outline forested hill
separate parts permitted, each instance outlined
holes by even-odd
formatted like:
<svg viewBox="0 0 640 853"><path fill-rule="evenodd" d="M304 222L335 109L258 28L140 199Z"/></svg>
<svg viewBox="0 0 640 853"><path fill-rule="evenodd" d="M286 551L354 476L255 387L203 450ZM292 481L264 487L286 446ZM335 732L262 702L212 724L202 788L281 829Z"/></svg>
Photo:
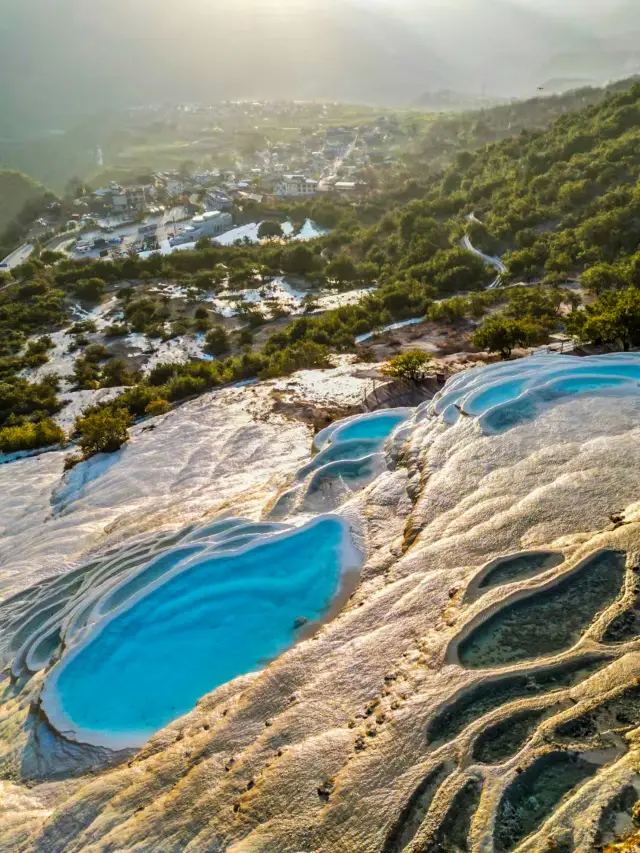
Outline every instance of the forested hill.
<svg viewBox="0 0 640 853"><path fill-rule="evenodd" d="M421 127L416 120L413 127L414 137L406 155L407 165L413 169L427 168L431 170L448 165L459 151L473 149L517 135L523 130L544 130L561 116L581 111L588 107L601 103L611 96L628 91L640 78L625 78L602 88L594 87L585 87L554 95L544 91L537 97L479 109L444 114L427 122Z"/></svg>
<svg viewBox="0 0 640 853"><path fill-rule="evenodd" d="M5 228L23 209L27 202L43 196L45 192L45 188L27 176L17 171L0 171L0 229Z"/></svg>
<svg viewBox="0 0 640 853"><path fill-rule="evenodd" d="M624 264L639 251L640 229L640 84L577 114L562 116L546 131L526 132L474 152L460 152L455 163L436 177L426 178L422 188L414 187L414 194L421 197L387 215L380 224L354 240L352 249L375 245L375 255L400 269L430 253L429 245L435 233L444 231L450 242L466 230L477 245L491 253L503 253L511 280L545 278L551 281L565 280L596 264ZM467 221L473 211L483 224Z"/></svg>

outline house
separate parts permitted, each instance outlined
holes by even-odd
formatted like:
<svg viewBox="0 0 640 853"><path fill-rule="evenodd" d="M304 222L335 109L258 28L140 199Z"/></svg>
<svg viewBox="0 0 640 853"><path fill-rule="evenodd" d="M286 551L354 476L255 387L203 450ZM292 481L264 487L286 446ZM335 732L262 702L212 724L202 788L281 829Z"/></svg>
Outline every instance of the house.
<svg viewBox="0 0 640 853"><path fill-rule="evenodd" d="M263 194L257 193L251 193L242 191L238 193L238 198L245 202L253 202L259 204L263 201Z"/></svg>
<svg viewBox="0 0 640 853"><path fill-rule="evenodd" d="M111 194L111 205L114 211L119 213L124 212L128 209L128 199L126 193L121 192Z"/></svg>
<svg viewBox="0 0 640 853"><path fill-rule="evenodd" d="M308 197L316 194L317 190L318 182L312 179L307 179L304 175L296 174L290 174L288 175L283 175L276 188L275 194L282 197Z"/></svg>
<svg viewBox="0 0 640 853"><path fill-rule="evenodd" d="M361 189L365 186L363 182L355 181L337 181L334 185L334 189L339 192L352 192Z"/></svg>
<svg viewBox="0 0 640 853"><path fill-rule="evenodd" d="M233 200L225 193L215 189L208 191L205 195L204 200L206 207L210 210L225 210L231 208L233 205Z"/></svg>
<svg viewBox="0 0 640 853"><path fill-rule="evenodd" d="M183 194L185 190L185 184L181 179L171 178L166 181L166 191L169 196L179 196Z"/></svg>
<svg viewBox="0 0 640 853"><path fill-rule="evenodd" d="M230 213L219 211L209 211L203 214L193 217L190 224L186 226L182 233L176 237L170 240L170 245L174 246L197 241L203 237L208 238L214 237L232 228L233 224L233 219Z"/></svg>
<svg viewBox="0 0 640 853"><path fill-rule="evenodd" d="M192 182L197 185L203 187L210 185L214 179L214 174L210 172L204 172L202 173L197 173L193 174L192 178Z"/></svg>
<svg viewBox="0 0 640 853"><path fill-rule="evenodd" d="M149 201L155 197L156 191L154 185L145 185L127 188L126 192L128 207L142 212L146 207Z"/></svg>

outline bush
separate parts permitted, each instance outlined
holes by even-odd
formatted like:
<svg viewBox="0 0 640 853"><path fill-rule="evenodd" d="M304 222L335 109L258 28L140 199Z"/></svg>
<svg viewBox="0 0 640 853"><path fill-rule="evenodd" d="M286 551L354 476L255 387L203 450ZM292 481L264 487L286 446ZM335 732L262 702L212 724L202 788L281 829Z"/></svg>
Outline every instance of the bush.
<svg viewBox="0 0 640 853"><path fill-rule="evenodd" d="M113 324L105 328L104 333L105 337L126 337L129 333L129 328L124 324Z"/></svg>
<svg viewBox="0 0 640 853"><path fill-rule="evenodd" d="M164 399L158 399L150 401L145 410L146 415L153 417L165 414L169 411L171 407L168 401Z"/></svg>
<svg viewBox="0 0 640 853"><path fill-rule="evenodd" d="M410 380L408 381L419 382L425 379L428 374L428 366L433 359L433 355L418 349L414 349L403 353L393 358L381 371L385 375L395 379Z"/></svg>
<svg viewBox="0 0 640 853"><path fill-rule="evenodd" d="M104 280L95 277L88 279L80 279L76 284L75 289L75 295L82 300L90 302L99 302L105 291L106 287Z"/></svg>
<svg viewBox="0 0 640 853"><path fill-rule="evenodd" d="M120 408L99 410L76 420L76 429L80 436L79 444L82 450L85 459L99 453L109 453L117 451L128 439L128 428L131 420L128 410Z"/></svg>
<svg viewBox="0 0 640 853"><path fill-rule="evenodd" d="M67 472L73 469L77 465L83 461L83 456L79 454L71 454L66 456L64 462L64 471Z"/></svg>
<svg viewBox="0 0 640 853"><path fill-rule="evenodd" d="M251 346L253 342L253 333L250 327L245 327L238 332L238 342L240 346Z"/></svg>
<svg viewBox="0 0 640 853"><path fill-rule="evenodd" d="M65 433L55 422L49 419L45 419L35 424L30 422L17 426L10 426L0 429L0 452L9 453L27 450L32 450L43 447L59 444L65 441Z"/></svg>
<svg viewBox="0 0 640 853"><path fill-rule="evenodd" d="M260 373L260 378L273 378L290 374L302 369L324 369L332 366L329 357L329 351L326 346L309 341L301 341L272 354L266 367Z"/></svg>
<svg viewBox="0 0 640 853"><path fill-rule="evenodd" d="M258 239L279 238L283 238L283 231L279 222L266 220L261 222L258 229Z"/></svg>
<svg viewBox="0 0 640 853"><path fill-rule="evenodd" d="M170 401L176 401L200 394L207 390L208 384L204 378L187 375L173 377L167 384L165 388L167 396Z"/></svg>
<svg viewBox="0 0 640 853"><path fill-rule="evenodd" d="M87 347L84 353L84 358L88 361L96 364L100 362L104 361L113 357L108 348L100 344L92 344Z"/></svg>
<svg viewBox="0 0 640 853"><path fill-rule="evenodd" d="M108 388L134 385L140 379L140 374L136 372L132 372L128 370L125 362L120 359L113 359L106 364L102 369L101 385Z"/></svg>
<svg viewBox="0 0 640 853"><path fill-rule="evenodd" d="M544 328L528 319L517 320L498 315L485 320L481 327L474 333L473 342L476 347L500 354L503 359L508 358L516 346L526 347L541 341L545 335Z"/></svg>
<svg viewBox="0 0 640 853"><path fill-rule="evenodd" d="M224 327L220 325L216 325L208 332L205 338L205 351L209 354L216 356L220 356L228 352L230 348L229 337Z"/></svg>

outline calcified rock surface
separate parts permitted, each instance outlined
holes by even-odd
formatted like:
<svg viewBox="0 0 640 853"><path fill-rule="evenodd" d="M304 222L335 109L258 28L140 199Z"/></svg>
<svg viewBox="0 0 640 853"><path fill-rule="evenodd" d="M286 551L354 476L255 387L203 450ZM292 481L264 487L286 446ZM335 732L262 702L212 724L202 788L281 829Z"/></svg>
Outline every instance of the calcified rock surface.
<svg viewBox="0 0 640 853"><path fill-rule="evenodd" d="M48 730L32 706L44 674L3 691L0 726L5 783L0 790L0 851L29 853L201 853L222 850L234 853L392 853L445 850L494 851L588 850L632 829L631 813L640 793L640 639L636 633L640 545L640 396L627 384L619 394L581 387L578 396L538 396L535 413L495 435L483 431L476 417L459 417L453 426L423 407L401 431L402 447L387 450L386 470L339 509L360 520L368 557L357 590L340 615L257 674L240 677L200 700L193 712L171 724L120 765L92 777L55 779L55 760L44 761L34 786L36 742ZM87 766L86 747L54 739L60 767ZM94 747L91 760L96 768L111 758ZM556 601L564 601L566 624L560 624Z"/></svg>

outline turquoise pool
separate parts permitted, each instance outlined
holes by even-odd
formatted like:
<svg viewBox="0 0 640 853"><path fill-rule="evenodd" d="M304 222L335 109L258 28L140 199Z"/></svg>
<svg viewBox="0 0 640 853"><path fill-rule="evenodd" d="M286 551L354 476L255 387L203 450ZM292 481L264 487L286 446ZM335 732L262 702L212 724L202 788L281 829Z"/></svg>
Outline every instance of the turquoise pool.
<svg viewBox="0 0 640 853"><path fill-rule="evenodd" d="M442 417L448 423L455 423L460 414L477 418L485 432L500 432L534 418L549 405L566 401L573 397L590 395L640 396L640 353L617 353L602 356L582 358L573 356L545 355L499 363L482 368L471 369L449 381L443 390L433 401L420 407L419 411Z"/></svg>
<svg viewBox="0 0 640 853"><path fill-rule="evenodd" d="M317 434L314 440L314 446L319 452L329 445L353 441L366 441L377 442L380 450L386 440L397 427L408 419L413 412L413 409L401 408L380 410L371 414L357 416L336 422Z"/></svg>
<svg viewBox="0 0 640 853"><path fill-rule="evenodd" d="M190 553L164 576L156 578L162 567L157 564L142 570L138 583L151 581L90 629L53 669L42 692L42 708L58 730L72 733L79 740L111 747L138 746L160 728L191 709L200 697L240 674L256 671L295 642L297 634L295 624L300 617L312 622L325 616L346 572L359 570L361 558L352 541L346 522L336 516L322 516L307 525L274 533L268 530L236 551L219 550L232 541L226 538L201 553ZM110 604L118 603L137 586L131 577L108 598ZM250 536L251 523L241 524L242 537Z"/></svg>

